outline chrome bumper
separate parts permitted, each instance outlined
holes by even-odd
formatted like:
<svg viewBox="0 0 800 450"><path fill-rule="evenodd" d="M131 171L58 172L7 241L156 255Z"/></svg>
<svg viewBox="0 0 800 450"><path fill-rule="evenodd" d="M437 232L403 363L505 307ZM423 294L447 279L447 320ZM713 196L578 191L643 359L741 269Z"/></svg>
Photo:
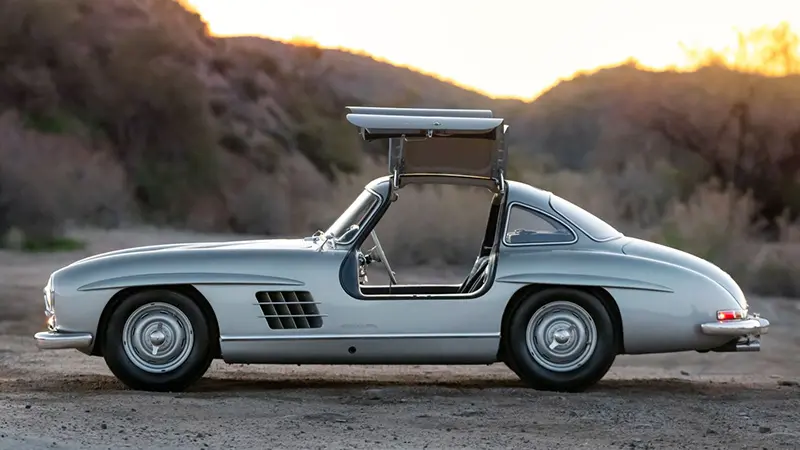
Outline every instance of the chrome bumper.
<svg viewBox="0 0 800 450"><path fill-rule="evenodd" d="M768 320L755 316L751 316L746 319L731 321L720 321L701 324L701 330L705 335L726 336L732 336L730 337L753 335L758 336L763 334L767 334L769 326L770 325Z"/></svg>
<svg viewBox="0 0 800 450"><path fill-rule="evenodd" d="M753 316L749 316L745 319L728 321L720 321L701 324L701 332L707 335L720 336L727 336L733 338L737 338L717 348L710 350L717 352L755 352L760 351L760 336L767 333L770 324L768 320L761 318L757 315Z"/></svg>
<svg viewBox="0 0 800 450"><path fill-rule="evenodd" d="M48 331L35 334L34 338L39 349L78 349L87 348L92 344L93 338L92 333L79 333L65 332Z"/></svg>

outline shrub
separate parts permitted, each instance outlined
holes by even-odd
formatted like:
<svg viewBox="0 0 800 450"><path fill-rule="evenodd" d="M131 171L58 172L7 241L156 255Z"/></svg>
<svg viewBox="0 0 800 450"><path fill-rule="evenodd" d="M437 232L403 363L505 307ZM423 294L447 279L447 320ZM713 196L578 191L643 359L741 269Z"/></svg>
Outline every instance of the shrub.
<svg viewBox="0 0 800 450"><path fill-rule="evenodd" d="M12 227L22 231L24 241L31 247L47 246L51 243L59 241L63 225L70 220L105 226L116 226L126 220L132 210L124 174L119 165L115 163L108 153L89 148L87 143L78 138L62 136L45 135L25 129L18 116L8 113L0 116L0 203L0 235L5 235Z"/></svg>

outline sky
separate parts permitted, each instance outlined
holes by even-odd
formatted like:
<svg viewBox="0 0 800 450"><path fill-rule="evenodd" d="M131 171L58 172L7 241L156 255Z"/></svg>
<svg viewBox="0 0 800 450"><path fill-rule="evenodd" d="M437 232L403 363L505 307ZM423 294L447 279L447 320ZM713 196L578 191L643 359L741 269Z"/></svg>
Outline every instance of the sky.
<svg viewBox="0 0 800 450"><path fill-rule="evenodd" d="M681 46L721 49L735 44L736 32L786 21L795 26L800 25L800 0L430 0L188 0L209 24L212 33L220 35L257 35L283 40L298 38L311 39L323 47L342 48L365 52L395 64L404 65L454 81L492 96L531 99L562 79L568 79L577 72L615 64L633 57L646 67L661 69L672 66L685 67L690 64Z"/></svg>

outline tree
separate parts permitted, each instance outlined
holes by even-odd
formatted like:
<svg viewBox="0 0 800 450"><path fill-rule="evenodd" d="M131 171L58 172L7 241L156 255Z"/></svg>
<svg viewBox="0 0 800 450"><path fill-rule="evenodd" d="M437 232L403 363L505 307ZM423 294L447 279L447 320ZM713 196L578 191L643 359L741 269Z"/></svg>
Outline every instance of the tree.
<svg viewBox="0 0 800 450"><path fill-rule="evenodd" d="M725 85L725 93L718 92L703 101L729 106L712 108L697 114L696 106L671 99L672 105L661 104L646 126L660 135L674 147L699 158L705 165L704 179L717 179L741 192L752 192L759 206L758 215L772 222L787 209L794 218L800 213L800 182L800 119L790 111L800 111L800 98L790 95L800 87L798 80L787 76L800 71L800 38L784 23L775 28L762 28L746 33L739 33L738 47L733 50L690 51L690 55L712 83L733 80L733 84ZM785 77L781 84L764 76Z"/></svg>
<svg viewBox="0 0 800 450"><path fill-rule="evenodd" d="M783 22L773 27L765 26L747 31L737 31L737 44L735 48L709 49L688 48L684 46L684 50L691 62L698 67L718 66L741 72L775 76L784 76L800 73L800 35L793 31L788 22Z"/></svg>

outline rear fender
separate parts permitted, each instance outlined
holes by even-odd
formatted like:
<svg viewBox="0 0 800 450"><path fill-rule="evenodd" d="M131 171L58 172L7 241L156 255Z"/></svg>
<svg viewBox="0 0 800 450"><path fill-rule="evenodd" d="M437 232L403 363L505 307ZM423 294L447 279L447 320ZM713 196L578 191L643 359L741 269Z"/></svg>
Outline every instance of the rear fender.
<svg viewBox="0 0 800 450"><path fill-rule="evenodd" d="M510 253L500 258L497 282L523 285L540 284L595 287L605 289L611 296L620 312L625 352L634 354L709 349L724 344L724 338L703 335L699 324L716 320L716 311L724 309L738 309L739 305L731 294L720 285L705 275L677 265L613 252L564 250L537 250Z"/></svg>

